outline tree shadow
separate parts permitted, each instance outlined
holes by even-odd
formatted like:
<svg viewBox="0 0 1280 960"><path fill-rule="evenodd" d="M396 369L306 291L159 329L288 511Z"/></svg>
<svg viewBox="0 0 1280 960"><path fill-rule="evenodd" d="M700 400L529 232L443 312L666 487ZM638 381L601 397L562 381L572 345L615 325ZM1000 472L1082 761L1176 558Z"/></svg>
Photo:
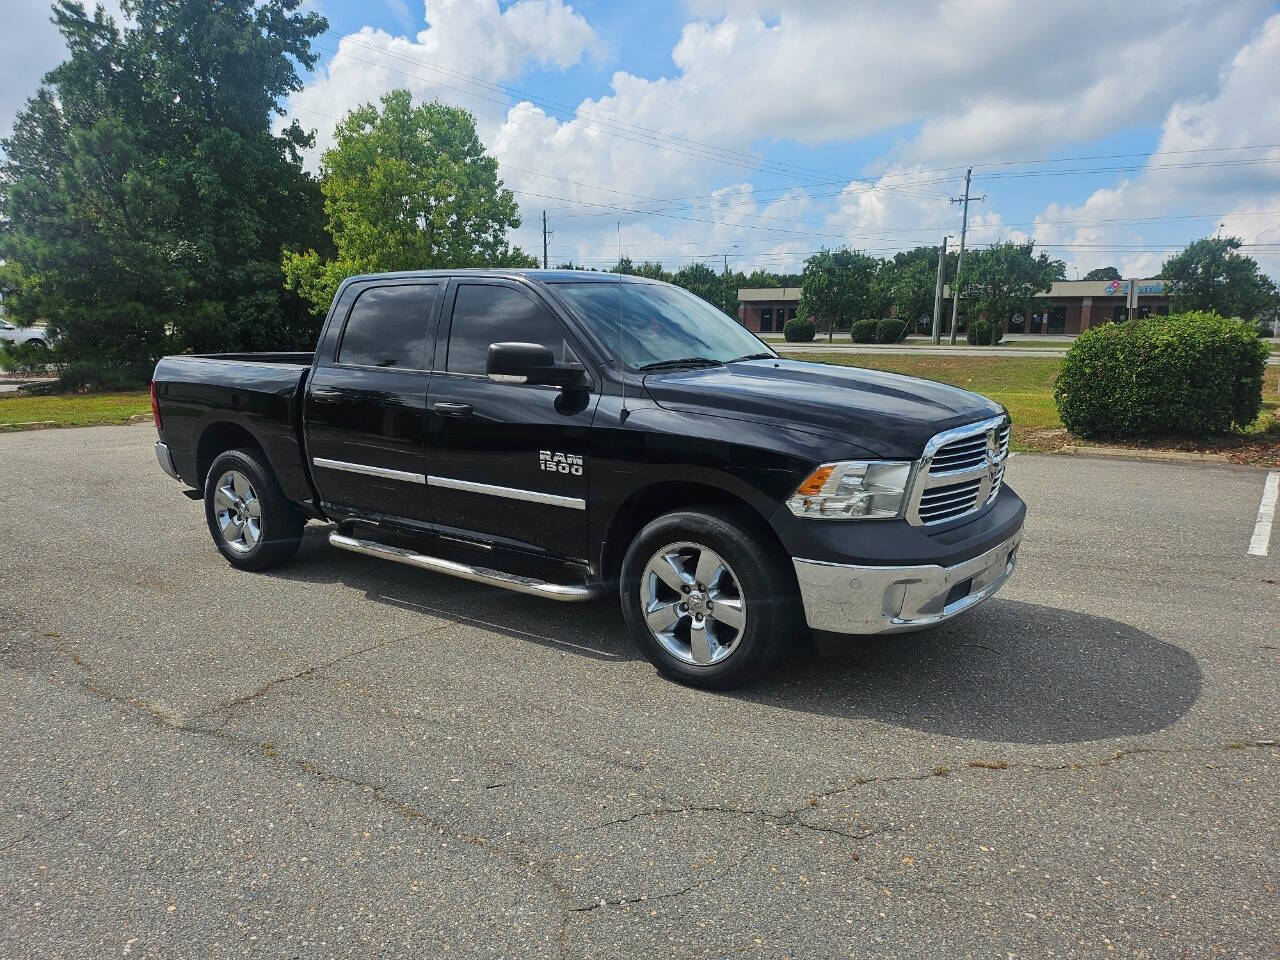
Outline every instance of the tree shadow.
<svg viewBox="0 0 1280 960"><path fill-rule="evenodd" d="M732 696L769 707L843 718L861 717L950 737L1024 744L1056 744L1140 735L1162 729L1182 717L1198 699L1203 684L1200 668L1189 652L1124 623L1101 617L997 597L948 623L922 633L848 639L845 656L819 658L806 643L773 674ZM638 660L616 602L557 603L335 550L327 545L328 528L310 527L297 559L269 575L306 583L340 583L363 590L369 599L601 660Z"/></svg>

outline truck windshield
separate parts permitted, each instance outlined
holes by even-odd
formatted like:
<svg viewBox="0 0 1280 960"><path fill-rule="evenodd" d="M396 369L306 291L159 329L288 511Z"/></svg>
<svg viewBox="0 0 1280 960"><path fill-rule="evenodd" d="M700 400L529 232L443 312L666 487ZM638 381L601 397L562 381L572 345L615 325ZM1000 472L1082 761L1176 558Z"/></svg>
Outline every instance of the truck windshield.
<svg viewBox="0 0 1280 960"><path fill-rule="evenodd" d="M650 370L702 366L746 359L773 358L775 353L734 320L699 297L680 288L659 284L624 282L620 284L596 281L580 283L556 283L555 290L591 322L604 343L615 350L621 343L624 365L631 370ZM619 334L620 306L624 333Z"/></svg>

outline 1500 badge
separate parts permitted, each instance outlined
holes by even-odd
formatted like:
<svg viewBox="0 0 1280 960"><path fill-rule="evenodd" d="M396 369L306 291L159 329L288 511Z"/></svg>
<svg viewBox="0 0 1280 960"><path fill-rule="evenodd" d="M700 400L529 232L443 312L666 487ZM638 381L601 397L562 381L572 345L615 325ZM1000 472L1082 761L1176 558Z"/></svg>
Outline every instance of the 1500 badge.
<svg viewBox="0 0 1280 960"><path fill-rule="evenodd" d="M540 450L539 455L540 468L546 471L579 476L583 474L583 456L545 450Z"/></svg>

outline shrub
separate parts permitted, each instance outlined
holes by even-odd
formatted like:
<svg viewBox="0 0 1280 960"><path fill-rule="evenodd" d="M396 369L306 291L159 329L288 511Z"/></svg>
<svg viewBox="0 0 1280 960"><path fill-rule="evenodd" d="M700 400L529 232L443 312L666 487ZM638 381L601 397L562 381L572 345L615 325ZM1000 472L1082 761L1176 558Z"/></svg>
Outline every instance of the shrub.
<svg viewBox="0 0 1280 960"><path fill-rule="evenodd" d="M896 343L904 337L907 325L905 321L895 318L883 318L876 322L875 341L882 344Z"/></svg>
<svg viewBox="0 0 1280 960"><path fill-rule="evenodd" d="M967 325L966 339L970 345L996 345L1002 340L1004 331L1002 324L995 324L982 317L971 319Z"/></svg>
<svg viewBox="0 0 1280 960"><path fill-rule="evenodd" d="M1080 335L1069 350L1055 384L1054 395L1063 424L1078 436L1102 439L1121 439L1177 436L1199 438L1249 426L1258 416L1267 350L1250 324L1205 312L1196 311L1162 317L1157 316L1089 329Z"/></svg>
<svg viewBox="0 0 1280 960"><path fill-rule="evenodd" d="M150 381L154 367L154 363L99 364L87 361L74 361L60 368L58 380L34 389L33 392L54 393L104 392L145 389Z"/></svg>
<svg viewBox="0 0 1280 960"><path fill-rule="evenodd" d="M850 330L850 335L853 342L858 343L873 343L876 339L876 333L878 322L876 319L863 319L853 323Z"/></svg>
<svg viewBox="0 0 1280 960"><path fill-rule="evenodd" d="M783 328L784 339L788 342L809 342L814 340L816 333L816 325L812 319L796 316L786 321Z"/></svg>
<svg viewBox="0 0 1280 960"><path fill-rule="evenodd" d="M51 360L50 351L44 344L30 341L21 344L12 342L0 341L0 369L23 376L36 375L44 372Z"/></svg>

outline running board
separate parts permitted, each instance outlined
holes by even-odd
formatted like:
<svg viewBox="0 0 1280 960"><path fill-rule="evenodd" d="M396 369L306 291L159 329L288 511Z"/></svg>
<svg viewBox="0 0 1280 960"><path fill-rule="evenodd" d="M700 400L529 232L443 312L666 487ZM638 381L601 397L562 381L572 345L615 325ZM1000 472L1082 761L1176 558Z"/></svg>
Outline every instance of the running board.
<svg viewBox="0 0 1280 960"><path fill-rule="evenodd" d="M594 600L602 595L603 588L557 584L483 567L478 567L368 540L348 536L334 531L329 536L330 544L342 550L390 560L430 571L539 597L566 602L578 602Z"/></svg>

